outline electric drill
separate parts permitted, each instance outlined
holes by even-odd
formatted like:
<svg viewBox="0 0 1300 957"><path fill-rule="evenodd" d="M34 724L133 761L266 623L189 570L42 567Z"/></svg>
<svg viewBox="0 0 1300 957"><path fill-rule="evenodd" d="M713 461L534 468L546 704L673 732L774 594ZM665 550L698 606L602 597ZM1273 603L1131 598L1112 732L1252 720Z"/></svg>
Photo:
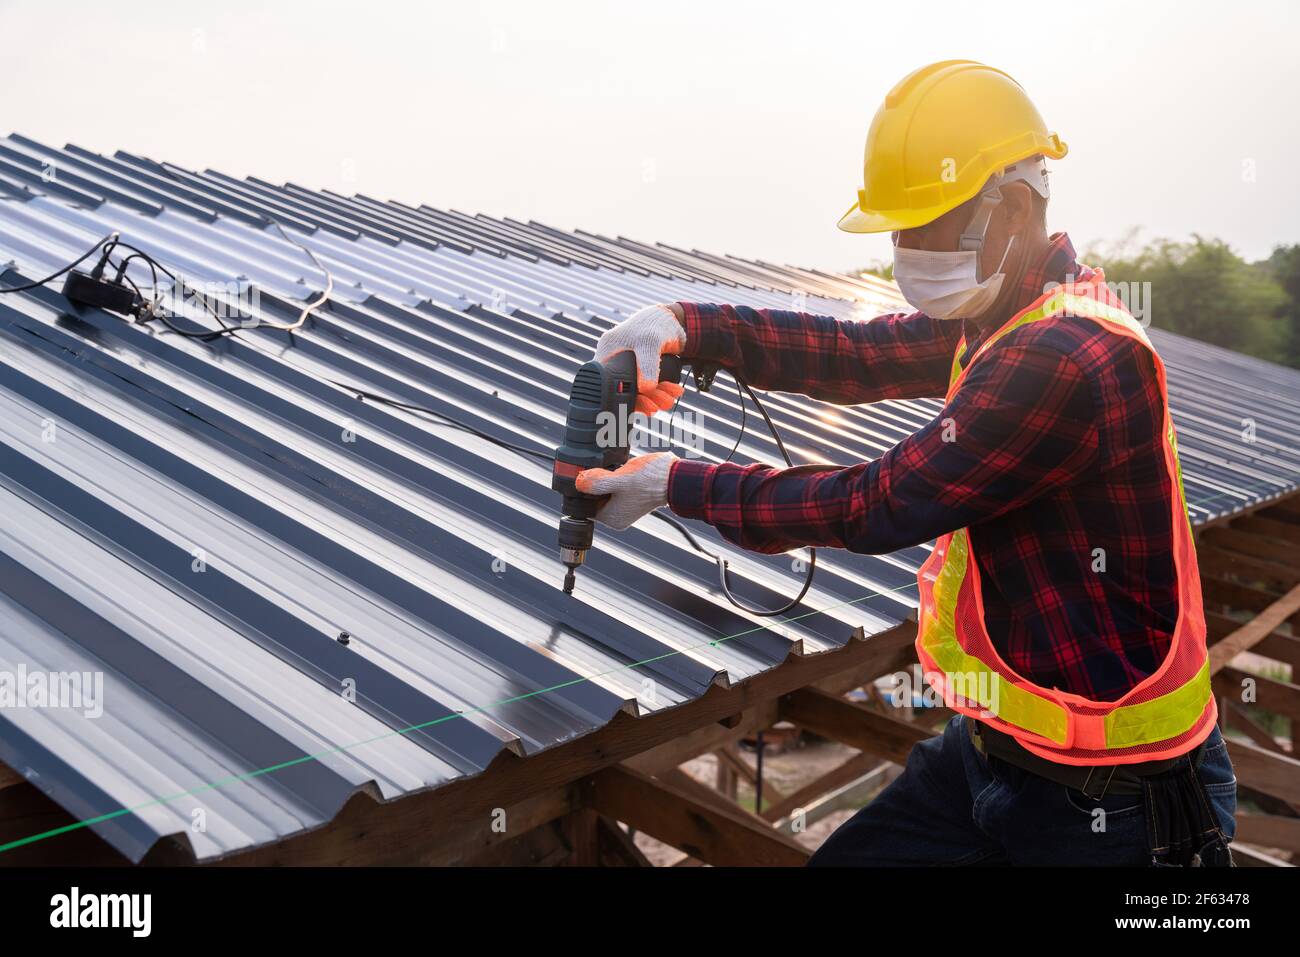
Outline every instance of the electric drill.
<svg viewBox="0 0 1300 957"><path fill-rule="evenodd" d="M552 487L564 497L558 539L561 558L567 569L562 590L567 594L572 594L576 569L582 565L593 540L594 518L602 498L581 494L574 485L577 475L583 470L595 468L616 470L629 459L631 420L637 394L637 370L634 352L624 351L614 355L607 362L589 361L578 370L571 391L563 444L555 452ZM682 361L680 357L665 354L661 358L658 380L677 383L681 377Z"/></svg>

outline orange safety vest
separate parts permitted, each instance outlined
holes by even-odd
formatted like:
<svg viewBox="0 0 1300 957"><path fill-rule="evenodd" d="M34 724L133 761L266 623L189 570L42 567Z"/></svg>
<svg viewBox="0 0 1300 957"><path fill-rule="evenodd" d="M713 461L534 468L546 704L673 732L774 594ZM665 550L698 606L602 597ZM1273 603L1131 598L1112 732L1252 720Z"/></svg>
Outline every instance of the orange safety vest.
<svg viewBox="0 0 1300 957"><path fill-rule="evenodd" d="M969 531L964 528L942 536L919 572L919 619L916 649L927 679L949 707L1014 736L1028 750L1047 759L1070 765L1127 764L1171 758L1189 751L1209 735L1218 716L1211 681L1197 559L1185 501L1174 428L1169 412L1165 369L1143 329L1105 284L1099 269L1089 281L1053 288L1017 314L981 344L970 361L974 362L1001 337L1027 323L1068 315L1090 319L1107 331L1133 339L1151 351L1162 398L1165 464L1178 495L1171 497L1174 560L1177 572L1179 613L1170 648L1159 668L1117 701L1101 702L1033 683L1012 670L997 653L985 627L979 570L973 559ZM965 374L960 362L966 348L963 338L954 357L948 393L950 399Z"/></svg>

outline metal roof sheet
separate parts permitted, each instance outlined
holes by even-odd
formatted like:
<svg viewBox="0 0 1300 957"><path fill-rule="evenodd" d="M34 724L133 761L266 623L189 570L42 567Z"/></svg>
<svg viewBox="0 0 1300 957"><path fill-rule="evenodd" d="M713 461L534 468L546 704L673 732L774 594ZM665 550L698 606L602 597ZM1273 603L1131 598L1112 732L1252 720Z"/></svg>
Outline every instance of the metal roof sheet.
<svg viewBox="0 0 1300 957"><path fill-rule="evenodd" d="M664 524L647 522L618 535L602 527L574 597L560 593L555 498L544 466L423 416L360 401L331 379L452 414L492 436L547 451L558 444L571 377L602 331L645 302L685 299L790 307L864 320L899 303L889 284L504 220L191 171L120 152L108 158L72 146L56 150L16 135L0 143L0 256L6 285L53 272L111 230L193 280L232 283L257 295L257 315L283 322L323 287L320 270L278 230L311 249L335 277L332 302L293 335L262 327L207 345L94 310L74 311L53 287L0 297L0 532L0 668L103 672L106 683L103 718L55 709L0 710L0 757L81 819L112 814L93 829L133 860L164 836L184 834L201 860L261 844L325 822L357 788L387 799L481 771L503 748L527 754L600 728L617 713L663 709L776 666L792 654L815 653L894 626L913 611L914 576L928 545L881 557L825 552L801 617L768 624L734 610L718 593L715 567ZM1300 411L1300 373L1155 330L1151 332L1166 362L1192 517L1200 523L1296 489L1300 456L1290 425ZM796 457L843 462L873 458L933 417L938 401L895 401L848 409L774 393L768 407ZM721 460L735 440L739 406L723 375L712 394L684 396L686 436L708 460ZM772 605L799 587L792 557L740 553L704 526L694 532L728 557L741 593ZM750 428L735 459L776 461L772 439ZM194 808L206 810L206 831L189 828ZM1254 419L1254 442L1242 442L1243 419ZM148 269L134 262L130 276L148 283Z"/></svg>

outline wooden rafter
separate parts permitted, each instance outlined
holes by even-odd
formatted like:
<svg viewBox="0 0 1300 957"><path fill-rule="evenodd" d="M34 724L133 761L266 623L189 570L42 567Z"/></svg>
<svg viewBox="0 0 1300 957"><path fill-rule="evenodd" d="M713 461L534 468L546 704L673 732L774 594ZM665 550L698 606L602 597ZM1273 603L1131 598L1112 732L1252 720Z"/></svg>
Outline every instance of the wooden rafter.
<svg viewBox="0 0 1300 957"><path fill-rule="evenodd" d="M833 769L821 775L772 805L764 808L760 816L766 821L777 821L818 798L860 778L882 764L881 759L873 755L861 752L852 756Z"/></svg>
<svg viewBox="0 0 1300 957"><path fill-rule="evenodd" d="M1278 628L1290 617L1300 611L1300 585L1297 585L1276 601L1258 613L1255 618L1216 642L1209 650L1209 655L1212 673L1220 671L1240 653L1249 650Z"/></svg>
<svg viewBox="0 0 1300 957"><path fill-rule="evenodd" d="M601 850L601 863L606 865L610 864L639 867L652 867L652 863L639 848L631 836L620 827L616 821L604 816L598 816L598 832Z"/></svg>
<svg viewBox="0 0 1300 957"><path fill-rule="evenodd" d="M1215 676L1214 683L1217 693L1241 702L1243 688L1252 687L1255 700L1251 702L1268 711L1283 715L1294 720L1300 720L1300 686L1259 675L1249 673L1230 667L1225 667Z"/></svg>
<svg viewBox="0 0 1300 957"><path fill-rule="evenodd" d="M1293 543L1260 536L1231 527L1206 530L1201 537L1201 541L1214 547L1286 568L1291 574L1300 574L1297 562L1300 557L1300 552Z"/></svg>
<svg viewBox="0 0 1300 957"><path fill-rule="evenodd" d="M1232 529L1265 537L1300 545L1300 524L1280 520L1263 513L1244 517L1231 523Z"/></svg>
<svg viewBox="0 0 1300 957"><path fill-rule="evenodd" d="M1198 561L1202 569L1215 576L1226 577L1245 577L1263 582L1273 589L1285 592L1300 582L1300 572L1296 569L1209 544L1198 549Z"/></svg>
<svg viewBox="0 0 1300 957"><path fill-rule="evenodd" d="M1285 636L1274 633L1267 636L1253 649L1255 653L1263 657L1289 665L1300 674L1300 639L1293 636Z"/></svg>
<svg viewBox="0 0 1300 957"><path fill-rule="evenodd" d="M788 694L781 699L781 710L783 718L823 736L900 764L905 764L910 750L915 744L932 736L932 732L922 726L882 715L868 708L812 688L805 688Z"/></svg>
<svg viewBox="0 0 1300 957"><path fill-rule="evenodd" d="M1289 867L1293 866L1288 862L1259 850L1234 843L1232 853L1236 865L1242 867Z"/></svg>
<svg viewBox="0 0 1300 957"><path fill-rule="evenodd" d="M1261 847L1274 848L1300 854L1300 818L1244 812L1236 816L1236 840L1250 843Z"/></svg>
<svg viewBox="0 0 1300 957"><path fill-rule="evenodd" d="M715 751L719 760L725 762L742 778L753 788L757 786L757 771L755 766L751 764L741 755L737 743L733 742ZM764 780L763 789L765 801L779 801L784 799L784 795L768 781Z"/></svg>
<svg viewBox="0 0 1300 957"><path fill-rule="evenodd" d="M1278 599L1279 594L1255 587L1223 577L1209 574L1202 568L1200 578L1203 598L1207 608L1218 605L1257 613L1266 608Z"/></svg>
<svg viewBox="0 0 1300 957"><path fill-rule="evenodd" d="M701 792L683 787L680 781L672 782L650 778L621 767L611 767L594 775L590 785L590 800L597 811L627 824L704 862L718 866L755 865L802 866L810 855L809 851L792 838L771 828L766 822L725 801L714 802L705 796L710 790L700 784Z"/></svg>
<svg viewBox="0 0 1300 957"><path fill-rule="evenodd" d="M1241 703L1229 695L1220 695L1221 710L1220 715L1220 725L1226 728L1229 724L1227 717L1231 715L1231 728L1247 735L1257 745L1270 751L1281 754L1287 753L1270 732L1260 724L1254 715Z"/></svg>
<svg viewBox="0 0 1300 957"><path fill-rule="evenodd" d="M1239 782L1294 805L1300 804L1300 762L1289 756L1276 754L1250 743L1228 738L1227 743L1229 755Z"/></svg>

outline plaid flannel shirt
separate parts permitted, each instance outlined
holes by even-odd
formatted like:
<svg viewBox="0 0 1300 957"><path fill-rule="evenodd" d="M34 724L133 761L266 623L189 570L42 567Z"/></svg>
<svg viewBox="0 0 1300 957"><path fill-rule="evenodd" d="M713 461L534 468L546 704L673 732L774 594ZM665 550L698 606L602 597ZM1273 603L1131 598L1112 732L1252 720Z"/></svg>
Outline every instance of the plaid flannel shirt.
<svg viewBox="0 0 1300 957"><path fill-rule="evenodd" d="M678 461L670 474L669 505L676 514L714 524L728 540L748 549L771 553L806 545L837 547L864 553L890 553L966 526L981 574L986 626L997 651L1013 670L1037 683L1102 701L1115 700L1156 669L1167 654L1178 612L1169 497L1176 494L1165 469L1161 444L1162 403L1152 361L1144 348L1081 317L1059 317L1026 325L1006 335L975 362L935 419L873 461L820 471ZM742 374L754 387L797 393L840 404L945 396L955 347L965 332L968 363L983 334L973 323L900 313L860 322L786 311L682 302L687 336L685 355L716 361ZM1038 298L1048 283L1089 277L1065 234L1055 234L1042 262L1026 271L1016 311Z"/></svg>

